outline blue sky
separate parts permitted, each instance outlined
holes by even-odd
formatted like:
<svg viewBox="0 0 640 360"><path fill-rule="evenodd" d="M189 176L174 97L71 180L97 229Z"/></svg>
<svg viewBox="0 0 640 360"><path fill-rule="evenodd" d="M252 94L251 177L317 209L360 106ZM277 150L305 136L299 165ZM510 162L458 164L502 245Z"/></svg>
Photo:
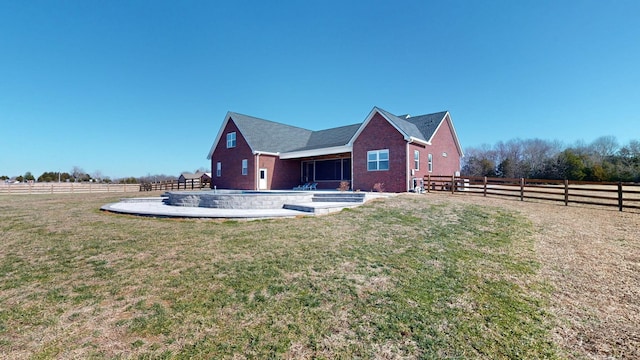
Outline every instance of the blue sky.
<svg viewBox="0 0 640 360"><path fill-rule="evenodd" d="M374 105L394 113L418 115L446 110L450 111L463 148L520 138L556 139L568 144L581 140L589 142L603 135L614 135L622 145L640 137L640 0L376 1L36 1L0 0L0 175L16 176L31 171L36 177L45 171L70 171L75 166L113 178L154 174L171 174L211 167L205 157L228 110L311 129L320 129L362 122Z"/></svg>

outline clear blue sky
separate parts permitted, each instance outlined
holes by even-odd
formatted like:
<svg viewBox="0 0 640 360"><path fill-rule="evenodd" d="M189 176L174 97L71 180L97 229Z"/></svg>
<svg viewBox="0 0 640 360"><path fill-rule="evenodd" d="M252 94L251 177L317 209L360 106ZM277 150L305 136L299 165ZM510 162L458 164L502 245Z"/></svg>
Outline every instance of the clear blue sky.
<svg viewBox="0 0 640 360"><path fill-rule="evenodd" d="M560 139L567 145L579 140L589 142L602 135L613 135L623 144L640 137L640 0L370 1L71 1L0 0L0 175L16 176L31 171L36 177L45 171L69 171L77 165L90 174L97 171L112 178L161 174L176 175L202 167L210 168L206 155L228 110L312 129L319 129L362 122L374 105L397 114L421 114L450 110L463 148L520 138Z"/></svg>

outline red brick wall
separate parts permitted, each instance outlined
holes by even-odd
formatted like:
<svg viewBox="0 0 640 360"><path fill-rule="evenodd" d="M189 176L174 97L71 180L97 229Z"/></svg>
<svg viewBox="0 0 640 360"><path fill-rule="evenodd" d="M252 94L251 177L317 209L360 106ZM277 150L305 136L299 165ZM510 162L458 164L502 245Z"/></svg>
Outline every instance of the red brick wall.
<svg viewBox="0 0 640 360"><path fill-rule="evenodd" d="M263 155L257 156L259 168L267 168L267 189L274 190L282 190L291 189L299 184L300 180L301 165L299 160L280 160L277 156Z"/></svg>
<svg viewBox="0 0 640 360"><path fill-rule="evenodd" d="M409 146L409 154L408 152L409 159L410 173L410 180L414 178L422 178L428 174L428 146L423 145L416 143L410 143ZM416 149L419 153L419 167L416 171L415 169L414 160L414 152ZM412 176L411 173L412 169L415 170ZM413 185L411 182L410 184L411 188Z"/></svg>
<svg viewBox="0 0 640 360"><path fill-rule="evenodd" d="M246 141L231 118L223 132L220 140L214 151L211 159L212 179L211 187L222 189L257 190L257 174L256 159L258 159L258 168L267 168L267 189L290 189L300 184L300 161L294 160L280 160L276 156L266 155L254 155ZM236 148L226 148L226 135L231 132L236 132ZM242 175L242 159L248 159L248 170L247 175ZM222 176L218 177L216 173L217 162L222 162Z"/></svg>
<svg viewBox="0 0 640 360"><path fill-rule="evenodd" d="M274 164L273 176L271 185L271 189L280 190L290 190L294 187L300 185L301 171L301 161L297 160L283 160L277 159Z"/></svg>
<svg viewBox="0 0 640 360"><path fill-rule="evenodd" d="M216 187L220 189L231 189L254 190L256 186L255 159L249 146L244 138L237 128L232 119L230 119L225 128L221 138L212 155L211 160L212 180L211 187ZM236 147L232 148L227 148L226 138L227 134L236 131ZM242 175L242 159L248 159L248 171L247 175ZM217 162L222 162L222 177L217 177Z"/></svg>
<svg viewBox="0 0 640 360"><path fill-rule="evenodd" d="M447 115L447 119L443 122L431 141L432 145L427 147L427 151L433 154L433 171L430 175L445 175L449 176L460 170L460 159L461 155L456 146L451 125L450 119ZM442 156L444 152L448 155L446 157Z"/></svg>
<svg viewBox="0 0 640 360"><path fill-rule="evenodd" d="M379 114L377 112L354 142L353 147L353 190L371 191L375 183L384 183L384 191L393 192L403 192L407 191L407 184L406 173L407 169L406 142L401 134ZM381 150L384 149L389 149L389 171L367 171L367 152L371 150Z"/></svg>

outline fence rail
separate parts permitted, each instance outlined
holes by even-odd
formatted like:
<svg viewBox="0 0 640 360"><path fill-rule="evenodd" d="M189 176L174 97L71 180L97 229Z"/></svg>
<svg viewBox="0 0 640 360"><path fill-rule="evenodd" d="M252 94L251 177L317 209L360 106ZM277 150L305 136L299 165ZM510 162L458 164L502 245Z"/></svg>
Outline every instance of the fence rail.
<svg viewBox="0 0 640 360"><path fill-rule="evenodd" d="M81 193L106 193L111 192L115 193L122 192L139 192L139 184L113 184L91 183L64 183L38 183L0 184L0 195L19 194L46 194Z"/></svg>
<svg viewBox="0 0 640 360"><path fill-rule="evenodd" d="M626 209L640 209L640 184L636 183L610 182L592 182L563 180L496 178L483 177L437 176L424 176L424 190L428 192L437 191L464 192L474 194L491 195L517 198L522 201L529 199L562 202L566 205L573 204L581 204L613 207L617 207L620 212Z"/></svg>
<svg viewBox="0 0 640 360"><path fill-rule="evenodd" d="M202 182L198 179L189 179L184 182L180 182L177 180L171 180L149 183L144 183L139 185L139 191L147 191L170 190L193 190L205 188L210 186L210 184L206 182Z"/></svg>

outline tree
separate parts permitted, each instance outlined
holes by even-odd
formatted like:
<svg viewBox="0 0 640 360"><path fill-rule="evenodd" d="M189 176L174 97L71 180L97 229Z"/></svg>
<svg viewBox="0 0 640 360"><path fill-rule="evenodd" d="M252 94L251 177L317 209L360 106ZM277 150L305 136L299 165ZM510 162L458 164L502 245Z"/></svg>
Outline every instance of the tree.
<svg viewBox="0 0 640 360"><path fill-rule="evenodd" d="M573 180L583 180L586 175L584 170L585 168L583 158L572 150L568 149L559 154L558 160L560 172L563 176L564 179Z"/></svg>
<svg viewBox="0 0 640 360"><path fill-rule="evenodd" d="M94 180L94 181L98 182L102 182L104 176L100 170L96 170L91 176Z"/></svg>
<svg viewBox="0 0 640 360"><path fill-rule="evenodd" d="M27 181L35 181L35 177L33 176L31 172L27 171L24 175L24 180Z"/></svg>
<svg viewBox="0 0 640 360"><path fill-rule="evenodd" d="M88 176L81 167L75 166L74 166L71 172L71 174L73 177L74 181L79 182L77 181L82 181Z"/></svg>
<svg viewBox="0 0 640 360"><path fill-rule="evenodd" d="M590 153L594 158L595 162L601 163L605 159L609 157L614 155L617 151L619 146L617 141L614 136L601 136L593 141L589 146Z"/></svg>
<svg viewBox="0 0 640 360"><path fill-rule="evenodd" d="M39 176L37 180L39 182L59 182L57 181L65 182L73 177L68 173L54 172L45 172Z"/></svg>

